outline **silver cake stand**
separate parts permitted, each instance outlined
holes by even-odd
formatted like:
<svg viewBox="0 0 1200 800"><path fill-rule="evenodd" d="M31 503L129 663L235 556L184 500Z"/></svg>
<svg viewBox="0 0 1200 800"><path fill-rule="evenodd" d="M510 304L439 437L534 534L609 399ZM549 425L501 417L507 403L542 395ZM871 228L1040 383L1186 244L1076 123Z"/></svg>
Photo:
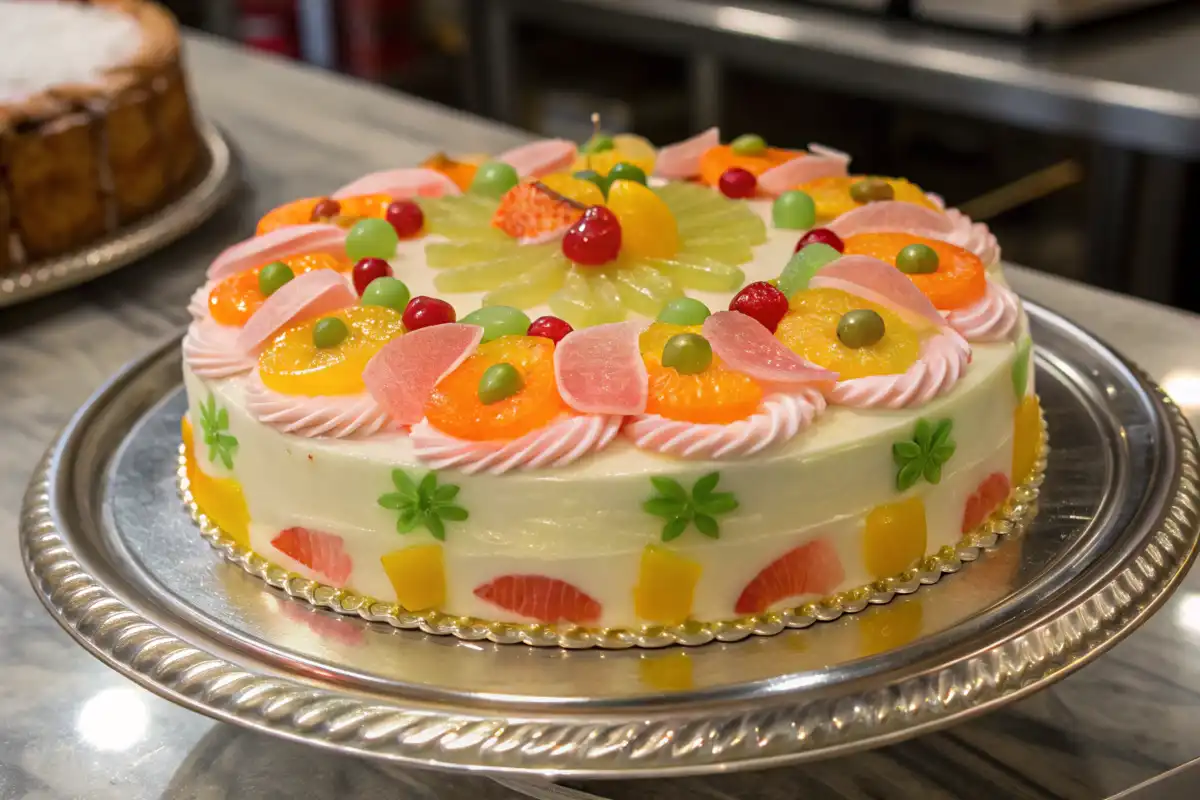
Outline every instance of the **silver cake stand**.
<svg viewBox="0 0 1200 800"><path fill-rule="evenodd" d="M199 122L202 146L201 163L190 187L161 209L117 230L110 235L71 253L31 263L0 274L0 308L59 291L101 276L144 257L189 233L211 217L232 195L239 182L237 164L229 145L216 127L206 122Z"/></svg>
<svg viewBox="0 0 1200 800"><path fill-rule="evenodd" d="M1023 535L1010 537L958 573L889 604L803 630L693 648L580 651L461 641L340 616L291 598L221 559L198 533L176 494L175 473L182 397L178 340L168 342L120 374L74 417L32 478L22 518L22 552L32 584L50 613L83 647L124 675L172 701L218 719L312 745L390 763L588 778L674 775L767 767L885 744L961 720L1040 689L1096 657L1147 619L1179 582L1196 550L1200 501L1196 439L1174 404L1120 357L1072 324L1032 304L1028 305L1038 346L1037 381L1053 445L1037 518Z"/></svg>

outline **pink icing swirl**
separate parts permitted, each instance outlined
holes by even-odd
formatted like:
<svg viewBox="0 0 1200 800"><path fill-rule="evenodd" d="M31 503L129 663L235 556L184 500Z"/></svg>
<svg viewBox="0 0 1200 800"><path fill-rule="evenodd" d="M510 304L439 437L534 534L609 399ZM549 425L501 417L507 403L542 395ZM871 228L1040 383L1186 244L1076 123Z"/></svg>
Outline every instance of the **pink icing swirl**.
<svg viewBox="0 0 1200 800"><path fill-rule="evenodd" d="M221 325L210 319L201 319L191 323L183 340L182 349L185 362L196 376L206 379L223 379L243 374L255 368L258 360L241 350L235 344L241 329Z"/></svg>
<svg viewBox="0 0 1200 800"><path fill-rule="evenodd" d="M338 396L295 396L282 394L266 388L256 373L248 381L245 387L246 410L258 421L284 433L307 438L362 439L395 429L390 416L368 393Z"/></svg>
<svg viewBox="0 0 1200 800"><path fill-rule="evenodd" d="M970 346L958 333L947 329L922 343L920 358L906 372L896 375L872 376L842 381L836 384L830 394L830 401L836 405L864 408L882 408L893 409L920 406L951 389L962 376L970 359Z"/></svg>
<svg viewBox="0 0 1200 800"><path fill-rule="evenodd" d="M215 286L215 282L206 282L193 293L189 299L187 310L194 320L203 320L209 318L209 296L213 287Z"/></svg>
<svg viewBox="0 0 1200 800"><path fill-rule="evenodd" d="M972 221L967 215L955 208L946 208L943 198L933 193L927 193L927 198L939 207L950 221L952 228L951 232L934 238L941 238L971 252L980 258L985 267L991 267L1000 261L1001 252L998 240L986 224Z"/></svg>
<svg viewBox="0 0 1200 800"><path fill-rule="evenodd" d="M773 394L766 397L754 415L726 425L693 423L668 419L658 415L646 414L634 418L625 428L625 433L638 448L681 458L710 459L745 457L752 455L772 445L788 441L807 427L826 407L825 397L814 387L784 394Z"/></svg>
<svg viewBox="0 0 1200 800"><path fill-rule="evenodd" d="M426 419L411 428L411 439L415 455L434 469L455 468L467 474L484 473L498 475L517 468L524 469L565 466L592 452L601 450L608 446L620 430L624 417L617 415L588 414L567 416L514 440L502 441L467 441L450 436L436 429Z"/></svg>
<svg viewBox="0 0 1200 800"><path fill-rule="evenodd" d="M1015 293L988 277L985 295L977 302L969 306L948 312L946 318L950 326L969 341L988 342L1002 341L1008 338L1015 328L1020 315L1020 302Z"/></svg>

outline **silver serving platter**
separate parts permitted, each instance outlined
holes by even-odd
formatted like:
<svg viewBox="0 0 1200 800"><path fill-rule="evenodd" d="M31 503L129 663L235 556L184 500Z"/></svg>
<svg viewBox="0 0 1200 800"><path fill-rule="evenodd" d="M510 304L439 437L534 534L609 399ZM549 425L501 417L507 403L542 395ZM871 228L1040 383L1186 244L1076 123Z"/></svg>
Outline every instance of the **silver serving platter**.
<svg viewBox="0 0 1200 800"><path fill-rule="evenodd" d="M448 768L594 778L674 775L766 767L881 745L936 728L1036 691L1099 655L1145 620L1177 586L1196 550L1200 509L1196 439L1174 404L1120 357L1068 321L1029 303L1037 354L1037 382L1053 445L1034 523L931 588L807 629L733 642L649 650L569 650L457 640L336 614L287 596L219 557L197 531L177 496L175 476L180 415L184 408L178 339L166 343L113 379L72 420L33 477L22 517L22 551L31 581L48 610L81 645L120 672L162 696L216 718L297 741L382 761Z"/></svg>
<svg viewBox="0 0 1200 800"><path fill-rule="evenodd" d="M0 308L33 299L99 277L146 256L187 234L211 217L232 195L239 181L237 165L230 147L218 129L207 122L201 122L199 126L204 151L198 177L189 189L162 208L74 252L28 264L0 274Z"/></svg>

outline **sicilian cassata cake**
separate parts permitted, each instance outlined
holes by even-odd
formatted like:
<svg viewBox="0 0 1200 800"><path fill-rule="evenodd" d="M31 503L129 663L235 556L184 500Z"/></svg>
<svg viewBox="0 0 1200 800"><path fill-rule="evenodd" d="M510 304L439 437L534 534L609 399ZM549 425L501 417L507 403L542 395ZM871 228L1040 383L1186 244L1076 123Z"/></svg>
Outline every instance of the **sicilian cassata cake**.
<svg viewBox="0 0 1200 800"><path fill-rule="evenodd" d="M476 162L436 154L423 165L370 174L324 196L295 200L263 216L254 235L215 258L191 305L193 320L182 343L188 408L183 424L184 496L237 553L251 552L310 581L426 619L579 631L677 629L765 618L897 582L1002 514L1041 465L1043 428L1031 370L1031 343L1020 301L1004 282L996 240L987 229L905 179L857 174L848 155L826 148L782 149L747 134L723 145L716 129L659 150L637 136L598 134L584 144L546 139Z"/></svg>

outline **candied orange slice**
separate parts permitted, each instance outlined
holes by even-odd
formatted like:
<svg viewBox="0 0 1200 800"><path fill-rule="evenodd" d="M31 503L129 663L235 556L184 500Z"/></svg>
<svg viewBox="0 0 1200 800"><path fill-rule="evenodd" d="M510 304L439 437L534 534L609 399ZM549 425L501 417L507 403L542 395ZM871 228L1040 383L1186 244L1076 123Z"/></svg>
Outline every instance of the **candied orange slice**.
<svg viewBox="0 0 1200 800"><path fill-rule="evenodd" d="M861 206L850 194L851 187L869 176L857 175L855 176L833 176L819 179L796 187L810 195L815 202L818 221L828 221ZM926 195L920 187L902 178L887 178L882 178L892 187L895 200L920 205L935 210L939 208Z"/></svg>
<svg viewBox="0 0 1200 800"><path fill-rule="evenodd" d="M437 385L425 407L426 416L430 424L443 432L460 439L475 441L516 439L551 422L566 410L556 386L553 361L555 344L544 337L518 336L503 336L479 346L476 352ZM521 376L524 385L518 392L500 401L485 405L478 397L478 388L483 374L489 367L502 363L511 364Z"/></svg>
<svg viewBox="0 0 1200 800"><path fill-rule="evenodd" d="M260 219L255 234L260 236L283 227L311 223L314 207L324 198L312 197L289 202L270 211ZM361 218L384 218L388 207L392 201L389 195L375 194L343 198L337 201L341 208L339 215L329 221L347 228Z"/></svg>
<svg viewBox="0 0 1200 800"><path fill-rule="evenodd" d="M701 156L700 165L701 181L716 188L722 174L727 170L734 167L742 168L757 176L771 168L804 155L797 151L775 148L768 148L760 155L739 155L734 153L730 145L719 145L708 150Z"/></svg>
<svg viewBox="0 0 1200 800"><path fill-rule="evenodd" d="M357 394L365 389L361 374L367 363L387 342L403 333L401 313L390 308L379 306L355 306L327 315L337 317L346 323L349 334L337 347L319 348L314 343L313 330L319 319L314 319L283 331L268 345L259 358L259 376L266 387L282 394L312 396Z"/></svg>
<svg viewBox="0 0 1200 800"><path fill-rule="evenodd" d="M322 198L318 197L311 197L293 201L275 208L270 211L259 220L256 231L256 235L260 236L283 227L310 223L313 209Z"/></svg>
<svg viewBox="0 0 1200 800"><path fill-rule="evenodd" d="M258 275L263 265L229 276L218 283L210 292L208 303L210 313L215 321L222 325L239 327L245 324L266 299L259 289ZM318 269L332 269L343 272L353 268L349 261L330 254L317 253L288 257L281 260L290 267L296 276Z"/></svg>
<svg viewBox="0 0 1200 800"><path fill-rule="evenodd" d="M452 158L443 153L439 152L428 158L421 166L437 171L449 178L464 192L468 190L474 178L478 168L478 163L472 160Z"/></svg>
<svg viewBox="0 0 1200 800"><path fill-rule="evenodd" d="M492 220L492 225L514 238L531 239L568 227L582 217L584 208L581 204L571 200L538 183L523 183L508 191L502 198Z"/></svg>
<svg viewBox="0 0 1200 800"><path fill-rule="evenodd" d="M749 417L757 411L764 394L758 383L744 374L730 370L714 354L712 363L703 372L683 375L673 368L661 365L661 355L666 342L678 333L701 333L701 326L684 326L655 322L641 334L639 345L649 376L649 395L646 412L674 420L704 424L727 424Z"/></svg>
<svg viewBox="0 0 1200 800"><path fill-rule="evenodd" d="M910 244L923 244L934 250L938 256L938 269L933 273L907 275L938 309L950 310L967 306L980 300L986 292L986 272L982 261L974 254L958 246L941 241L902 233L866 233L846 237L844 253L871 256L895 265L899 252Z"/></svg>
<svg viewBox="0 0 1200 800"><path fill-rule="evenodd" d="M814 364L837 372L842 380L878 375L901 374L919 358L920 344L918 333L892 311L837 289L811 289L798 292L791 298L790 309L777 328L776 337L792 350ZM873 345L855 349L844 345L837 335L838 322L845 313L859 309L873 310L883 318L885 331L883 337Z"/></svg>

